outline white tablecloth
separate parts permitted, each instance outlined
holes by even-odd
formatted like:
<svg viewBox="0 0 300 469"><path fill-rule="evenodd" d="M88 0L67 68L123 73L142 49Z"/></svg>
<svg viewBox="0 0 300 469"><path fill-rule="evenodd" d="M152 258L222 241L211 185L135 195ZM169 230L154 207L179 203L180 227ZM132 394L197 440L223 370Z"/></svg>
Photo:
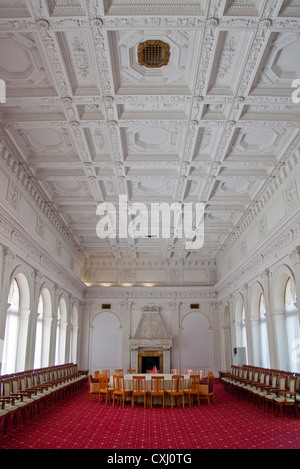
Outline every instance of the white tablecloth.
<svg viewBox="0 0 300 469"><path fill-rule="evenodd" d="M147 391L149 391L150 393L151 387L151 377L154 376L164 376L164 386L165 390L171 389L170 388L171 384L172 374L164 374L154 373L140 374L136 373L138 374L125 374L124 377L125 385L125 389L131 390L132 388L133 376L135 375L140 376L144 376L146 377L146 381ZM189 375L184 375L184 386L187 390L188 386L189 380ZM111 376L110 379L110 386L113 387L113 376Z"/></svg>

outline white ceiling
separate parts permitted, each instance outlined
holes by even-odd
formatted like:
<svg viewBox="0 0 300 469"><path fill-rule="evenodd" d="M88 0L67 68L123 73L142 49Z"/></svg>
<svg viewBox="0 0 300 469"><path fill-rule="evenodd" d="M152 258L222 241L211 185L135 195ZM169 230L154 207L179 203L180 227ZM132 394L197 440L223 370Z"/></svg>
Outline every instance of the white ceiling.
<svg viewBox="0 0 300 469"><path fill-rule="evenodd" d="M19 158L39 183L47 198L87 257L112 261L139 261L144 259L177 260L212 260L249 211L257 198L283 163L286 154L299 132L300 105L292 102L292 81L300 77L300 0L294 0L169 0L165 1L131 0L0 0L0 77L7 83L7 103L0 108L3 129L19 154ZM100 240L96 233L96 207L101 201L117 203L120 194L127 195L129 202L205 202L205 240L203 249L188 251L183 238L166 239L132 238ZM138 64L137 45L149 39L161 40L169 44L171 53L169 64L158 69L149 69Z"/></svg>

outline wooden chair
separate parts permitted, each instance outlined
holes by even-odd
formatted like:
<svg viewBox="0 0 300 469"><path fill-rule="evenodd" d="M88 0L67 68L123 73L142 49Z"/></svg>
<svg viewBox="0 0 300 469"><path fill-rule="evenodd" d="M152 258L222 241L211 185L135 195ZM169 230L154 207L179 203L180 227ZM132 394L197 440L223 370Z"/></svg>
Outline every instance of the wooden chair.
<svg viewBox="0 0 300 469"><path fill-rule="evenodd" d="M18 425L19 417L19 407L14 404L15 398L10 395L11 393L11 389L10 380L8 379L4 379L1 384L1 389L2 391L0 400L2 409L3 410L7 411L9 413L9 417L11 416L13 417L14 427L16 429ZM7 430L8 421L8 417L6 414L5 417L7 417L6 422L5 420L6 427L4 431L6 434Z"/></svg>
<svg viewBox="0 0 300 469"><path fill-rule="evenodd" d="M123 375L124 373L123 374L123 369L115 369L114 375Z"/></svg>
<svg viewBox="0 0 300 469"><path fill-rule="evenodd" d="M109 382L110 378L110 370L108 369L102 369L102 374L106 374L107 377Z"/></svg>
<svg viewBox="0 0 300 469"><path fill-rule="evenodd" d="M29 414L31 418L33 415L34 404L35 404L33 399L29 397L28 396L26 392L21 392L19 388L19 379L16 377L11 379L11 391L10 395L14 398L14 405L18 407L20 412L23 416L23 422L25 423L27 418L27 414Z"/></svg>
<svg viewBox="0 0 300 469"><path fill-rule="evenodd" d="M190 375L189 380L188 388L184 390L184 394L188 396L189 406L189 408L196 397L198 404L198 406L200 405L199 394L200 376L198 375Z"/></svg>
<svg viewBox="0 0 300 469"><path fill-rule="evenodd" d="M134 369L127 369L127 374L136 374L136 370Z"/></svg>
<svg viewBox="0 0 300 469"><path fill-rule="evenodd" d="M214 389L215 378L214 375L209 375L207 378L207 383L206 385L200 384L199 387L199 400L203 399L207 400L207 403L210 404L211 402L215 402L215 398Z"/></svg>
<svg viewBox="0 0 300 469"><path fill-rule="evenodd" d="M105 396L105 405L107 405L107 402L110 401L113 390L113 388L109 387L109 381L106 374L99 374L99 404L102 396Z"/></svg>
<svg viewBox="0 0 300 469"><path fill-rule="evenodd" d="M165 392L170 398L171 403L171 407L173 407L173 397L177 398L177 401L179 401L181 397L182 405L184 408L184 376L182 375L173 375L171 378L171 385L170 389L166 390Z"/></svg>
<svg viewBox="0 0 300 469"><path fill-rule="evenodd" d="M115 402L115 397L119 403L121 398L122 400L122 406L124 407L126 395L131 396L133 390L125 389L125 383L124 376L122 375L113 375L113 407Z"/></svg>
<svg viewBox="0 0 300 469"><path fill-rule="evenodd" d="M164 409L165 403L165 395L164 380L164 376L151 376L151 380L150 401L150 407L152 408L153 401L153 397L161 397L162 399L162 404Z"/></svg>
<svg viewBox="0 0 300 469"><path fill-rule="evenodd" d="M185 369L185 375L189 375L189 376L194 374L194 370L192 369Z"/></svg>
<svg viewBox="0 0 300 469"><path fill-rule="evenodd" d="M258 401L258 395L260 391L265 383L266 372L263 370L262 370L259 375L259 379L258 383L253 383L253 385L252 387L248 389L248 394L251 400L253 400L253 402L254 404L257 399Z"/></svg>
<svg viewBox="0 0 300 469"><path fill-rule="evenodd" d="M89 374L88 377L89 389L88 398L89 402L93 396L95 396L99 397L99 389L100 391L99 379L96 380L96 379L92 377L93 376Z"/></svg>
<svg viewBox="0 0 300 469"><path fill-rule="evenodd" d="M171 369L171 374L175 374L179 375L180 373L180 369Z"/></svg>
<svg viewBox="0 0 300 469"><path fill-rule="evenodd" d="M146 379L145 376L135 376L134 374L133 379L133 383L131 400L132 402L132 407L134 407L135 397L143 397L144 401L144 407L146 407L147 395Z"/></svg>
<svg viewBox="0 0 300 469"><path fill-rule="evenodd" d="M283 419L283 409L286 408L294 408L296 417L298 414L298 412L296 396L296 377L291 377L289 380L289 389L287 390L283 390L278 392L278 397L274 398L274 403L277 410L277 416L278 414L278 409L280 409L281 419Z"/></svg>
<svg viewBox="0 0 300 469"><path fill-rule="evenodd" d="M271 405L272 409L272 413L274 413L274 401L278 396L281 391L285 391L286 389L286 375L280 375L278 379L277 385L273 388L269 388L266 396L265 397L265 408L268 413L269 409L269 405Z"/></svg>
<svg viewBox="0 0 300 469"><path fill-rule="evenodd" d="M5 402L1 402L1 398L0 400L0 421L4 420L4 426L3 430L5 435L7 434L8 429L9 419L11 414L10 414L9 410L5 409Z"/></svg>
<svg viewBox="0 0 300 469"><path fill-rule="evenodd" d="M267 395L268 389L272 387L271 382L272 377L271 373L266 373L265 378L265 382L261 385L259 386L258 391L256 396L257 398L258 407L261 408L261 405L264 401L265 396Z"/></svg>
<svg viewBox="0 0 300 469"><path fill-rule="evenodd" d="M43 389L38 386L36 379L33 372L26 372L26 391L28 394L30 398L34 399L36 408L37 408L37 412L40 413L41 408L42 404L45 409L48 398L48 393L45 393Z"/></svg>

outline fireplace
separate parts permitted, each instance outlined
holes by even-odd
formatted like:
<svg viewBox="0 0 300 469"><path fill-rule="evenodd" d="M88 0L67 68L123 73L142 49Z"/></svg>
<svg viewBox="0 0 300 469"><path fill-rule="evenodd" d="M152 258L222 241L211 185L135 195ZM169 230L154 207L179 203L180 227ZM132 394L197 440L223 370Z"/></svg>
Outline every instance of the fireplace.
<svg viewBox="0 0 300 469"><path fill-rule="evenodd" d="M148 371L152 371L154 366L156 367L158 372L162 373L163 371L163 351L152 351L148 350L150 351L139 351L138 354L138 372L141 373L147 373Z"/></svg>
<svg viewBox="0 0 300 469"><path fill-rule="evenodd" d="M153 363L161 373L170 373L172 341L172 337L167 335L160 317L159 311L156 306L150 305L152 306L145 306L138 326L135 334L133 338L130 338L130 368L138 370L138 373L147 372L147 369L153 369Z"/></svg>

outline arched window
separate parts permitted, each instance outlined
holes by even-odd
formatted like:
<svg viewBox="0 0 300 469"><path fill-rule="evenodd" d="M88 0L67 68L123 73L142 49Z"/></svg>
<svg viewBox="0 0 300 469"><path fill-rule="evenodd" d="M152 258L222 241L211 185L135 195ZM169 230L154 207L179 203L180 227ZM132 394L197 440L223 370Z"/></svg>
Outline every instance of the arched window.
<svg viewBox="0 0 300 469"><path fill-rule="evenodd" d="M30 296L28 283L24 274L19 273L13 278L8 295L8 308L6 317L1 373L3 374L7 374L24 370L26 365L26 359L28 332L30 309Z"/></svg>
<svg viewBox="0 0 300 469"><path fill-rule="evenodd" d="M242 350L238 350L238 355L235 360L239 361L241 358L244 362L243 364L247 363L247 341L246 318L245 312L244 297L240 292L237 296L235 306L235 323L236 343L235 347Z"/></svg>
<svg viewBox="0 0 300 469"><path fill-rule="evenodd" d="M55 365L65 364L66 350L66 338L67 316L67 309L65 300L62 297L59 302L58 308L57 321L56 342Z"/></svg>
<svg viewBox="0 0 300 469"><path fill-rule="evenodd" d="M267 327L265 302L263 294L260 295L259 304L259 318L260 322L259 326L260 338L260 356L261 366L265 368L269 368L270 366L270 360L269 347Z"/></svg>
<svg viewBox="0 0 300 469"><path fill-rule="evenodd" d="M298 311L296 305L296 296L294 283L289 276L285 286L284 297L284 307L286 328L287 340L288 353L289 369L290 371L299 372L300 370L299 361L300 361L295 352L298 346L300 338L300 333Z"/></svg>
<svg viewBox="0 0 300 469"><path fill-rule="evenodd" d="M12 373L16 371L17 352L18 346L19 316L20 302L20 292L18 284L15 278L11 284L11 285L8 297L8 301L9 307L7 311L6 321L5 328L4 343L2 365L1 374L7 374Z"/></svg>
<svg viewBox="0 0 300 469"><path fill-rule="evenodd" d="M50 293L47 288L43 288L39 297L37 322L36 327L35 355L34 358L34 368L44 367L49 365L50 343L51 328L52 312L52 307Z"/></svg>

